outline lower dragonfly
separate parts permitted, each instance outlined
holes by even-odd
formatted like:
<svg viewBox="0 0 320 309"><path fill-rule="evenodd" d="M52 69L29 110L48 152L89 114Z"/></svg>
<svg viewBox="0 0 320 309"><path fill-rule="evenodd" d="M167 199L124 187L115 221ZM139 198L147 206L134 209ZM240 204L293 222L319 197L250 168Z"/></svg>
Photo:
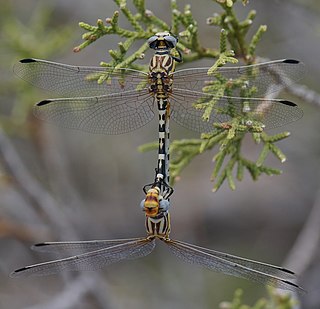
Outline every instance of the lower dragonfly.
<svg viewBox="0 0 320 309"><path fill-rule="evenodd" d="M56 242L47 242L36 244L31 248L35 251L57 253L72 253L77 255L52 261L27 266L16 270L11 273L10 277L40 276L60 273L66 271L74 271L97 270L105 266L125 260L140 258L148 255L154 250L157 239L166 244L174 255L186 262L200 265L211 270L246 279L262 284L270 285L281 289L290 290L296 292L304 292L303 289L293 282L295 276L293 272L287 269L277 266L256 261L209 249L181 241L172 239L169 237L171 227L169 209L170 203L168 199L161 195L158 180L147 190L145 199L140 203L145 215L146 236L137 238L106 240L78 241ZM168 185L163 182L162 186L167 187ZM172 192L172 189L168 188L166 190Z"/></svg>

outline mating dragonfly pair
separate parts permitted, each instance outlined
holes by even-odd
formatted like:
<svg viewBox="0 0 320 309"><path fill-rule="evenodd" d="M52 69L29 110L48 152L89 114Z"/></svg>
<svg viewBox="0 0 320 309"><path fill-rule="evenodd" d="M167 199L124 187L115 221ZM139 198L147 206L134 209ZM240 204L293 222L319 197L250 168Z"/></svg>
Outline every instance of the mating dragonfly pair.
<svg viewBox="0 0 320 309"><path fill-rule="evenodd" d="M282 125L298 119L302 116L302 111L294 103L283 100L216 95L203 91L208 85L228 81L229 88L240 94L244 87L253 90L255 94L263 96L274 91L278 91L300 77L304 65L295 60L281 60L249 66L228 68L219 68L214 75L207 75L208 68L190 69L175 71L175 62L181 62L181 57L172 56L170 50L176 46L178 40L169 33L159 33L148 40L149 46L156 51L151 60L148 73L125 68L77 67L34 59L24 59L14 67L17 75L37 86L57 92L62 95L69 95L69 98L45 100L37 104L34 109L35 115L40 118L68 128L80 129L88 132L116 134L131 131L144 125L154 117L153 104L157 104L159 116L159 150L155 181L151 184L144 187L146 197L141 204L145 213L147 236L140 238L109 240L66 242L51 242L38 244L32 247L38 251L58 252L67 251L82 253L71 257L24 267L13 272L11 277L52 274L67 270L94 270L118 261L146 256L154 249L156 239L164 241L176 256L187 262L198 264L213 270L290 290L298 291L303 290L290 280L294 278L293 272L283 268L211 250L169 238L170 231L169 198L174 190L169 185L169 121L170 117L178 123L198 132L210 132L216 122L229 122L235 117L246 117L244 125L251 126L253 122L259 122L270 128ZM194 102L213 103L213 112L209 121L202 121L202 111L193 107Z"/></svg>

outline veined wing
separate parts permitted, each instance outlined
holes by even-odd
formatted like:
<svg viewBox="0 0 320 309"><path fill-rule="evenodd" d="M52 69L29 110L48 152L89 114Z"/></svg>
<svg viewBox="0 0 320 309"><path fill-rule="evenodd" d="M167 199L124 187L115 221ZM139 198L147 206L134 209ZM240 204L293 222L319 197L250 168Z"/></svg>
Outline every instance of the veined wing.
<svg viewBox="0 0 320 309"><path fill-rule="evenodd" d="M138 86L146 85L147 81L147 73L131 69L119 69L115 70L111 68L83 66L75 66L52 62L44 60L36 59L24 59L14 65L14 73L22 79L40 88L52 91L62 96L73 97L80 97L97 96L128 91L132 90L136 90ZM107 81L98 84L97 80L101 75L108 76Z"/></svg>
<svg viewBox="0 0 320 309"><path fill-rule="evenodd" d="M84 252L93 251L118 245L134 241L140 240L142 238L131 238L129 239L125 239L103 240L77 241L53 242L49 242L39 243L32 246L31 249L38 252L44 252L62 254L62 253L79 252L83 253Z"/></svg>
<svg viewBox="0 0 320 309"><path fill-rule="evenodd" d="M295 274L291 271L287 269L282 267L253 260L217 251L205 248L195 245L176 240L174 242L182 246L191 247L202 252L205 252L216 257L227 260L234 263L241 265L254 270L284 279L296 279Z"/></svg>
<svg viewBox="0 0 320 309"><path fill-rule="evenodd" d="M16 270L10 274L11 277L34 276L48 275L53 274L60 273L64 271L74 271L97 270L107 265L121 261L126 259L143 257L151 253L155 246L155 240L150 240L146 238L140 238L140 239L131 241L117 245L74 256L62 259L27 266Z"/></svg>
<svg viewBox="0 0 320 309"><path fill-rule="evenodd" d="M183 89L175 89L174 93L170 97L170 109L171 111L170 118L180 125L196 132L203 133L208 133L213 131L213 123L218 121L213 113L210 121L204 121L202 117L204 110L195 109L194 105L196 101L207 96L203 93L190 91Z"/></svg>
<svg viewBox="0 0 320 309"><path fill-rule="evenodd" d="M251 261L246 267L243 263L237 263L240 261L244 261L240 258L233 256L234 261L230 258L223 258L220 252L217 256L215 252L207 249L203 250L203 249L186 243L178 242L174 240L166 241L166 243L170 248L173 254L186 262L199 265L218 272L250 280L262 284L270 285L278 288L290 290L297 292L304 292L304 290L294 283L284 278L279 277L269 273L255 268L249 267L253 265Z"/></svg>
<svg viewBox="0 0 320 309"><path fill-rule="evenodd" d="M205 68L194 68L179 70L174 73L174 80L173 87L202 92L203 87L207 86L209 82L217 81L217 77L224 78L232 85L232 81L239 79L243 80L248 88L255 87L255 97L263 97L271 93L278 91L295 82L300 80L305 72L305 68L303 63L297 60L287 59L282 60L278 60L246 66L228 67L224 67L218 68L216 72L212 75L207 74L209 67ZM237 90L232 93L232 96L241 96L238 88Z"/></svg>
<svg viewBox="0 0 320 309"><path fill-rule="evenodd" d="M76 129L92 133L120 134L132 131L143 126L147 123L152 120L154 116L153 107L154 98L148 93L142 90L137 91L131 91L101 96L45 100L37 104L34 108L34 113L37 118L59 126L72 129Z"/></svg>
<svg viewBox="0 0 320 309"><path fill-rule="evenodd" d="M184 89L175 89L174 93L170 96L171 108L172 112L170 117L177 123L185 127L198 132L211 132L213 129L213 123L221 123L228 122L238 116L253 121L258 121L264 124L266 129L270 129L282 126L300 119L303 115L303 111L294 103L286 100L274 99L251 98L231 97L227 97L215 98L215 96L199 92L191 91ZM205 109L197 109L193 106L199 100L207 102L216 99L209 121L203 121L202 116Z"/></svg>

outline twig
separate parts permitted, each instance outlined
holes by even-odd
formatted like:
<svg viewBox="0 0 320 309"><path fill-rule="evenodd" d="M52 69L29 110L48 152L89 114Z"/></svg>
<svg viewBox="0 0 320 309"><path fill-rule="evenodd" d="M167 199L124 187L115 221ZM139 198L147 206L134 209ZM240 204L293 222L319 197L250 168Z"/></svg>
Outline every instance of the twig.
<svg viewBox="0 0 320 309"><path fill-rule="evenodd" d="M54 199L34 178L27 169L12 144L10 140L0 128L0 153L2 156L3 160L2 160L8 170L14 178L16 182L23 192L32 200L36 202L41 211L46 214L46 218L57 235L60 239L71 238L77 238L76 233L69 222L68 218L58 206ZM76 281L69 285L70 280L70 276L63 275L66 285L66 290L60 294L54 297L53 302L48 305L42 306L36 306L31 308L71 308L71 304L75 305L75 303L81 301L81 296L87 293L92 294L96 301L100 304L101 308L108 308L106 299L108 289L104 288L103 292L99 290L107 284L98 273L94 278L83 275ZM68 306L61 306L61 304L68 305Z"/></svg>
<svg viewBox="0 0 320 309"><path fill-rule="evenodd" d="M60 293L56 295L49 301L44 304L32 306L25 308L26 309L64 309L79 308L79 306L83 300L83 297L88 293L94 290L99 289L101 282L101 280L97 280L97 276L87 276L83 275L78 278L67 285L65 287ZM107 300L104 296L103 305L100 301L101 308L110 308Z"/></svg>
<svg viewBox="0 0 320 309"><path fill-rule="evenodd" d="M278 74L277 78L282 85L284 85L284 89L290 94L300 99L304 102L307 103L312 104L318 107L320 106L320 94L313 90L308 88L307 86L295 83L286 83ZM257 57L258 61L261 62L270 61L270 59L269 58L261 57ZM280 92L275 92L270 95L269 94L268 98L275 98L279 93ZM274 74L277 74L275 71Z"/></svg>
<svg viewBox="0 0 320 309"><path fill-rule="evenodd" d="M320 239L320 187L316 195L314 204L306 221L285 261L284 266L295 270L299 274L303 274L311 263L319 247Z"/></svg>
<svg viewBox="0 0 320 309"><path fill-rule="evenodd" d="M299 98L306 103L312 104L316 106L316 107L320 107L320 94L315 91L310 89L306 86L305 85L293 84L295 85L290 85L285 88L287 92Z"/></svg>
<svg viewBox="0 0 320 309"><path fill-rule="evenodd" d="M34 201L41 210L46 216L49 222L54 226L56 226L56 232L60 235L62 232L64 236L74 237L74 233L71 233L70 225L68 226L63 213L59 208L53 197L38 183L26 168L10 141L2 130L0 128L0 152L3 158L3 162L14 178L19 186L29 198Z"/></svg>
<svg viewBox="0 0 320 309"><path fill-rule="evenodd" d="M306 221L297 238L294 244L286 258L284 262L284 267L290 269L294 269L297 274L301 275L306 272L307 269L315 258L316 258L316 254L319 247L320 239L320 188L319 186L313 206ZM297 301L293 309L301 309L302 307L301 302ZM294 298L298 298L298 295L293 295ZM312 298L312 295L308 296Z"/></svg>
<svg viewBox="0 0 320 309"><path fill-rule="evenodd" d="M47 144L54 144L56 147L42 147L41 152L42 158L47 172L50 177L48 177L50 187L54 193L58 195L60 200L63 201L63 205L65 205L64 210L67 214L72 214L68 216L69 222L73 223L74 228L79 223L74 221L82 218L86 218L87 214L82 212L87 209L84 205L79 193L73 184L75 183L70 178L70 165L64 152L61 148L62 147L59 136L55 135L53 130L50 131L44 126L41 131L43 135L39 138L46 141Z"/></svg>

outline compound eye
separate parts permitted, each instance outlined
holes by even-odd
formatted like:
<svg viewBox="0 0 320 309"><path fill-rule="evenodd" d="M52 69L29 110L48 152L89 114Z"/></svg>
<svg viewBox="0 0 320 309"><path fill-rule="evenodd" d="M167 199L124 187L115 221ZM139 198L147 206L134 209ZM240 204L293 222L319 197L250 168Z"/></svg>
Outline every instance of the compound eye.
<svg viewBox="0 0 320 309"><path fill-rule="evenodd" d="M156 46L158 38L159 37L155 35L151 37L147 40L147 42L150 48L154 49Z"/></svg>
<svg viewBox="0 0 320 309"><path fill-rule="evenodd" d="M174 48L177 45L178 39L173 36L169 35L167 36L164 37L164 38L170 48Z"/></svg>
<svg viewBox="0 0 320 309"><path fill-rule="evenodd" d="M140 207L143 211L144 209L145 203L145 199L143 199L140 204Z"/></svg>
<svg viewBox="0 0 320 309"><path fill-rule="evenodd" d="M161 199L159 205L160 203L160 210L162 211L166 211L168 210L170 206L170 202L168 200L164 199Z"/></svg>

